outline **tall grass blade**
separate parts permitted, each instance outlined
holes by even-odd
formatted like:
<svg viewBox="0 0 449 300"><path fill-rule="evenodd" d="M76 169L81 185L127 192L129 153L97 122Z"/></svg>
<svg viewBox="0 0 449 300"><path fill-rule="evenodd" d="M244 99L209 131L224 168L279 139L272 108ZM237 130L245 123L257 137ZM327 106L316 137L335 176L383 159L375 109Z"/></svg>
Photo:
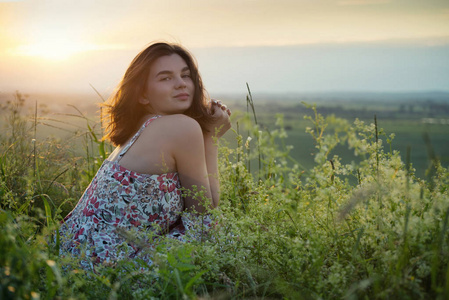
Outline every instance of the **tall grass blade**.
<svg viewBox="0 0 449 300"><path fill-rule="evenodd" d="M446 236L447 231L449 226L449 208L448 208L445 213L443 224L440 235L439 242L439 251L442 252L442 250Z"/></svg>
<svg viewBox="0 0 449 300"><path fill-rule="evenodd" d="M406 189L407 197L408 197L410 186L409 188L410 183L411 167L411 148L409 144L406 149Z"/></svg>
<svg viewBox="0 0 449 300"><path fill-rule="evenodd" d="M74 116L81 117L79 118L87 119L87 118L76 106L69 104L68 105L68 106L73 108L80 114L78 115L72 115Z"/></svg>
<svg viewBox="0 0 449 300"><path fill-rule="evenodd" d="M47 222L47 226L50 227L54 226L53 225L53 222L52 211L51 207L48 201L47 202L47 197L51 200L48 195L44 194L40 194L39 196L43 202L44 203L45 217Z"/></svg>
<svg viewBox="0 0 449 300"><path fill-rule="evenodd" d="M423 139L425 143L427 151L427 152L430 162L428 169L427 168L426 173L428 180L427 180L430 187L430 190L433 191L435 185L434 180L434 178L438 164L438 160L437 156L436 156L431 142L430 137L426 131L424 134L423 132Z"/></svg>
<svg viewBox="0 0 449 300"><path fill-rule="evenodd" d="M376 168L377 176L379 176L379 151L378 134L378 127L377 120L377 116L375 113L374 118L375 129L375 133L376 153Z"/></svg>
<svg viewBox="0 0 449 300"><path fill-rule="evenodd" d="M56 181L57 179L69 170L68 168L66 169L60 173L55 177L53 179L49 184L46 189L45 188L44 194L47 194L51 187Z"/></svg>
<svg viewBox="0 0 449 300"><path fill-rule="evenodd" d="M248 83L246 83L247 88L248 92L247 101L247 105L249 102L250 107L251 107L254 119L256 125L258 124L253 100L251 91Z"/></svg>
<svg viewBox="0 0 449 300"><path fill-rule="evenodd" d="M36 163L37 155L36 151L37 135L37 100L35 103L34 123L34 137L33 142L34 140L33 147L33 162L34 160L33 169L33 174L35 178L36 176Z"/></svg>

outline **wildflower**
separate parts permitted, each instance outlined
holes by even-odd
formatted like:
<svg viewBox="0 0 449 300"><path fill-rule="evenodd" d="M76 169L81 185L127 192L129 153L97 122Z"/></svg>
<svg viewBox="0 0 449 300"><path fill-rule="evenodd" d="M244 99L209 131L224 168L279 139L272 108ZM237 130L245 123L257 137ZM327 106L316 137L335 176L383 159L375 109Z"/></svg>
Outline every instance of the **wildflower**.
<svg viewBox="0 0 449 300"><path fill-rule="evenodd" d="M48 260L46 261L49 266L52 267L56 265L55 261L52 260Z"/></svg>
<svg viewBox="0 0 449 300"><path fill-rule="evenodd" d="M249 148L249 144L252 139L250 136L248 136L247 141L245 143L245 147L248 148Z"/></svg>

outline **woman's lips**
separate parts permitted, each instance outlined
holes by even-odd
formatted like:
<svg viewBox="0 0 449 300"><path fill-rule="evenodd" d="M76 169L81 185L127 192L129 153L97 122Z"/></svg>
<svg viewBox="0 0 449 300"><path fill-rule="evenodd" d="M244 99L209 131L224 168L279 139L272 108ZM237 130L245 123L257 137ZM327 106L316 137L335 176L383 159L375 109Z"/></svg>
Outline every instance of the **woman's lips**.
<svg viewBox="0 0 449 300"><path fill-rule="evenodd" d="M179 99L183 100L187 100L189 98L189 94L187 93L181 93L176 95L173 97Z"/></svg>

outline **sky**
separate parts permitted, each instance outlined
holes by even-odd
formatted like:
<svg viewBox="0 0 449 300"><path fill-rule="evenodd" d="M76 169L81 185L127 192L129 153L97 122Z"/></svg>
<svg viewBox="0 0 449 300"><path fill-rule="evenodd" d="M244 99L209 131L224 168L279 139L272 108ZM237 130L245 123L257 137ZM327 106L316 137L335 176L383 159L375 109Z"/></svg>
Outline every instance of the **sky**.
<svg viewBox="0 0 449 300"><path fill-rule="evenodd" d="M152 41L164 41L180 43L189 49L196 58L206 87L210 93L245 93L247 81L253 91L263 93L287 93L349 91L399 92L408 91L449 91L449 1L445 0L166 0L22 0L11 1L0 0L0 93L12 93L16 90L26 93L41 92L92 93L91 85L103 94L109 94L119 81L133 57Z"/></svg>

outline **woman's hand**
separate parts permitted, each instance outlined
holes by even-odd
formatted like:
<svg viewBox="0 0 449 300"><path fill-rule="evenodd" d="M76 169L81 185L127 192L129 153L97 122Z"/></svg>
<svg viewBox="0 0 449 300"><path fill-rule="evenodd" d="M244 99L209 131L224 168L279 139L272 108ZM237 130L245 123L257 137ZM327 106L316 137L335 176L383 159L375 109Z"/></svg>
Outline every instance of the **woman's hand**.
<svg viewBox="0 0 449 300"><path fill-rule="evenodd" d="M219 138L225 134L231 127L231 123L229 118L231 114L231 110L219 100L212 99L210 105L210 112L213 117L212 123L208 125L209 132L206 134Z"/></svg>

